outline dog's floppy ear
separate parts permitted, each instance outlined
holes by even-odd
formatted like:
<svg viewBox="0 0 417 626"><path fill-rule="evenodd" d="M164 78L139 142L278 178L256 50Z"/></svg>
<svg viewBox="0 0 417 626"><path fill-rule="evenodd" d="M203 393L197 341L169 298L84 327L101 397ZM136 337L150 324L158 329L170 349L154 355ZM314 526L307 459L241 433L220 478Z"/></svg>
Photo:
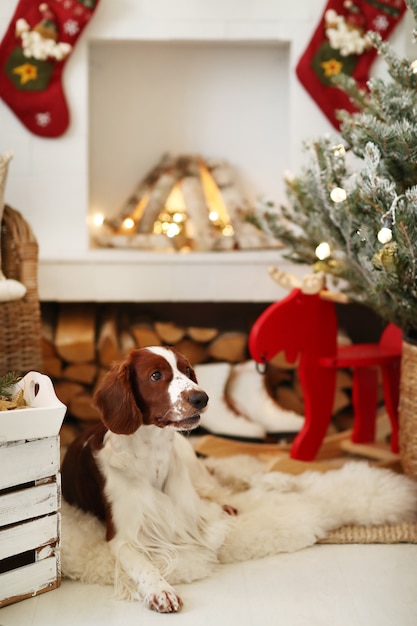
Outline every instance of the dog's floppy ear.
<svg viewBox="0 0 417 626"><path fill-rule="evenodd" d="M94 406L99 410L101 418L105 426L111 431L117 434L131 435L143 424L143 418L142 413L136 402L132 389L130 374L130 369L131 363L129 359L125 360L114 364L104 377L102 383L95 393L93 399Z"/></svg>
<svg viewBox="0 0 417 626"><path fill-rule="evenodd" d="M191 365L189 365L190 369L190 379L197 384L198 384L197 376L196 375L195 371Z"/></svg>

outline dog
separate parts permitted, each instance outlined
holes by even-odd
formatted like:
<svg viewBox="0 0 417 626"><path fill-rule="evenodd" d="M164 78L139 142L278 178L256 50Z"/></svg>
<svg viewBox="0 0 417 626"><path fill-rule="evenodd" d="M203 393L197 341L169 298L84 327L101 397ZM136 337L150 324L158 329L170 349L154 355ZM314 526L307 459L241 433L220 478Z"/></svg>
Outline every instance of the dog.
<svg viewBox="0 0 417 626"><path fill-rule="evenodd" d="M97 517L106 524L106 538L119 566L137 588L137 592L148 608L161 612L176 612L182 607L182 601L172 587L165 581L152 561L172 561L173 546L193 545L214 562L218 548L224 537L223 516L237 513L233 507L214 503L198 496L190 480L186 459L191 457L184 449L184 434L197 426L208 402L208 395L198 386L194 370L187 359L168 348L152 347L133 350L126 359L117 363L108 371L94 397L102 422L85 432L70 445L64 458L61 471L63 497L70 504ZM218 533L213 532L217 521ZM199 473L198 465L193 472Z"/></svg>
<svg viewBox="0 0 417 626"><path fill-rule="evenodd" d="M198 384L194 370L186 358L168 347L148 347L134 350L124 359L111 367L93 397L102 421L82 434L68 447L61 469L63 494L61 558L63 575L86 582L114 584L118 597L142 601L147 608L164 613L178 612L184 603L173 586L209 576L218 565L302 549L313 545L330 531L346 524L368 525L403 522L416 519L417 483L393 472L358 462L348 463L343 468L322 474L311 471L295 476L278 472L266 472L261 461L247 456L223 460L202 460L197 457L186 435L196 428L208 403L208 395Z"/></svg>

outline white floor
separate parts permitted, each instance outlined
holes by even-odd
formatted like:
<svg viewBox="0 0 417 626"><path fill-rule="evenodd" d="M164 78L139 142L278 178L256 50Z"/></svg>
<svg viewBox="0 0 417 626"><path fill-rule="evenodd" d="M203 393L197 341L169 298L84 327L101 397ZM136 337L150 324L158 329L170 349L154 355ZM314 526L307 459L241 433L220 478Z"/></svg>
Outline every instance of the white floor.
<svg viewBox="0 0 417 626"><path fill-rule="evenodd" d="M185 606L179 614L161 615L142 608L140 604L113 600L111 587L90 586L64 580L60 588L4 608L0 610L0 626L149 626L168 623L190 626L417 626L417 545L399 544L393 545L318 545L303 551L220 568L216 575L207 580L177 587Z"/></svg>

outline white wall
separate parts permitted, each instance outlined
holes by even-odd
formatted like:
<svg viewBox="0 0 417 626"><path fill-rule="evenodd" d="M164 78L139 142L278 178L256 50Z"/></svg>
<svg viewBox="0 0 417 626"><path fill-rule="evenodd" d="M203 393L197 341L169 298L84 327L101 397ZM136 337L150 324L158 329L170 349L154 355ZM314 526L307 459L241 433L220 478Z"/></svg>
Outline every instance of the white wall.
<svg viewBox="0 0 417 626"><path fill-rule="evenodd" d="M333 130L327 120L298 82L294 74L294 68L319 19L325 4L322 0L164 0L101 0L93 20L79 41L64 71L64 82L71 115L70 129L59 139L43 139L30 134L0 99L0 152L12 151L15 155L10 167L6 196L7 202L21 211L31 224L39 242L41 258L61 258L82 256L89 249L86 223L89 193L88 152L88 71L87 52L89 40L172 40L200 39L206 41L249 40L290 42L290 61L288 82L290 109L288 124L290 141L286 169L295 170L301 161L301 146L304 139ZM0 4L0 37L2 37L13 14L17 0L2 0ZM402 45L405 29L404 21L397 30L393 38Z"/></svg>

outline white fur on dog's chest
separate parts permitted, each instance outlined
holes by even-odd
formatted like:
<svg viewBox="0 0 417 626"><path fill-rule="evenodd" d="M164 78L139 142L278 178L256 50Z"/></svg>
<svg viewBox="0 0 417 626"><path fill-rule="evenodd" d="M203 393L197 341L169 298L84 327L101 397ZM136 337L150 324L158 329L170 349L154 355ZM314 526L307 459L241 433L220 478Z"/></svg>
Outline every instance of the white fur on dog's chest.
<svg viewBox="0 0 417 626"><path fill-rule="evenodd" d="M135 489L142 484L151 485L158 490L162 490L168 475L171 461L171 449L174 436L174 431L160 429L154 426L143 426L132 435L124 436L114 436L110 432L106 435L104 448L99 452L98 458L107 483L117 482L123 482Z"/></svg>

